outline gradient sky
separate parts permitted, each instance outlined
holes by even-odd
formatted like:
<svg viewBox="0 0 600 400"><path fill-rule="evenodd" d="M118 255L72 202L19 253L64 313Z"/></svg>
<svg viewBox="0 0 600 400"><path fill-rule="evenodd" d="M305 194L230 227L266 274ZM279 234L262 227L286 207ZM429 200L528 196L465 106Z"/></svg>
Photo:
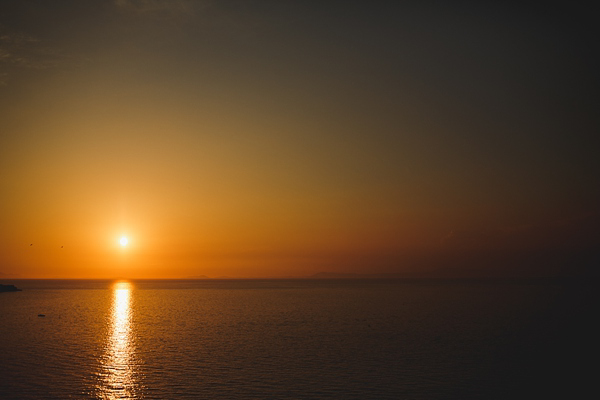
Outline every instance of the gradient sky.
<svg viewBox="0 0 600 400"><path fill-rule="evenodd" d="M357 2L97 0L83 1L4 0L0 4L0 278L182 278L198 276L274 277L307 276L321 271L418 275L553 275L598 272L600 240L599 74L596 13L579 5L535 7L467 2ZM130 244L122 249L117 239L128 235Z"/></svg>

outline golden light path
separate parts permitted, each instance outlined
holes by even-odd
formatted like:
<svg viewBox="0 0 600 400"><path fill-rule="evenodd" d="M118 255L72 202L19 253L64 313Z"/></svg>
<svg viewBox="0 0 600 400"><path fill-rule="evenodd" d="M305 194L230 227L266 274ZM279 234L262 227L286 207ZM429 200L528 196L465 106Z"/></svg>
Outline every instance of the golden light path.
<svg viewBox="0 0 600 400"><path fill-rule="evenodd" d="M116 282L113 287L113 295L110 332L107 341L105 354L102 360L102 380L100 390L100 398L108 399L136 398L136 392L137 384L135 380L135 356L131 328L131 298L132 284L128 282Z"/></svg>

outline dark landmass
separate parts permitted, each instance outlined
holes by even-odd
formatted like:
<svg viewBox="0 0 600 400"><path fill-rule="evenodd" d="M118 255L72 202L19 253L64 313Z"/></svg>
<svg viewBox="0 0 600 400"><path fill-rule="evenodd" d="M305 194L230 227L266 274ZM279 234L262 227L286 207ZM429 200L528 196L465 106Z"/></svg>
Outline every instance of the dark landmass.
<svg viewBox="0 0 600 400"><path fill-rule="evenodd" d="M396 273L378 273L370 274L348 273L321 272L320 272L315 274L308 277L308 279L394 279L405 278L407 275Z"/></svg>
<svg viewBox="0 0 600 400"><path fill-rule="evenodd" d="M476 279L481 277L475 276L457 276L431 273L428 271L420 273L349 273L327 272L320 272L302 279L353 279L351 280L366 279L380 280L389 279L416 280L434 280L438 279L442 280L453 279Z"/></svg>
<svg viewBox="0 0 600 400"><path fill-rule="evenodd" d="M0 284L0 292L12 292L21 291L21 289L19 289L13 285L6 285Z"/></svg>

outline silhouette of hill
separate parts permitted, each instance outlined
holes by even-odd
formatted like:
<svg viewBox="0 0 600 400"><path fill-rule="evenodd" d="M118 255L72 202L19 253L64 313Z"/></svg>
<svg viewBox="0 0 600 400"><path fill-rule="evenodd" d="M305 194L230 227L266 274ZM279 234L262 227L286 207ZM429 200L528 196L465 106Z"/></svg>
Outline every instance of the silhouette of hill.
<svg viewBox="0 0 600 400"><path fill-rule="evenodd" d="M378 273L370 274L348 273L321 272L320 272L315 274L308 277L308 279L390 279L407 278L406 274L394 273Z"/></svg>

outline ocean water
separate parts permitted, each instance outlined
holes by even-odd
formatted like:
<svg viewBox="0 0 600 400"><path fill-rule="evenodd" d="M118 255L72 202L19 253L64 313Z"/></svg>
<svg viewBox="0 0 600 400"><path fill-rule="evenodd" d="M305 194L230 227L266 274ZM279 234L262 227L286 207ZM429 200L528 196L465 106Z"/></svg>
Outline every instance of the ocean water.
<svg viewBox="0 0 600 400"><path fill-rule="evenodd" d="M279 280L129 281L9 281L24 291L0 294L0 399L134 398L139 399L182 399L311 398L360 399L541 398L548 395L578 398L590 390L596 392L598 350L597 303L593 282L517 281Z"/></svg>

